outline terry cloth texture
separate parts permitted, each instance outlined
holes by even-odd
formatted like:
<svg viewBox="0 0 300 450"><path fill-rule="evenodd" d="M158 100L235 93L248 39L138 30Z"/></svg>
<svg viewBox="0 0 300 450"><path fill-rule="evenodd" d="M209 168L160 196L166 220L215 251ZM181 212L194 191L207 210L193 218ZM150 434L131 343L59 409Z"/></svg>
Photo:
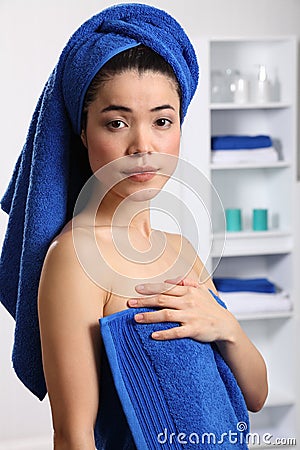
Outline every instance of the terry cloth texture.
<svg viewBox="0 0 300 450"><path fill-rule="evenodd" d="M265 148L272 147L273 144L270 136L264 135L251 136L243 135L226 135L222 136L213 136L211 140L211 150L231 150L252 149Z"/></svg>
<svg viewBox="0 0 300 450"><path fill-rule="evenodd" d="M201 449L247 449L246 435L249 430L249 420L244 398L231 371L220 354L215 344L197 342L189 338L161 341L156 341L150 337L152 332L173 327L179 325L173 323L137 324L133 316L138 312L152 311L149 307L130 310L126 310L101 319L100 326L104 344L117 392L130 428L137 450L178 449L194 449L196 442ZM235 443L229 438L230 434L238 438ZM109 403L105 406L109 411Z"/></svg>
<svg viewBox="0 0 300 450"><path fill-rule="evenodd" d="M272 293L276 293L276 287L274 283L265 278L244 279L225 277L224 278L220 277L215 277L213 280L217 290L223 292L235 292L244 291L249 292Z"/></svg>
<svg viewBox="0 0 300 450"><path fill-rule="evenodd" d="M126 49L142 44L150 47L170 63L179 81L182 92L182 108L183 118L196 89L198 78L198 66L194 50L182 27L165 12L147 5L137 4L121 4L106 9L85 22L68 41L46 85L35 109L25 145L18 160L10 183L1 203L1 208L10 216L0 262L0 300L16 321L13 362L16 373L24 384L41 399L46 395L46 388L42 366L37 309L37 296L39 280L43 262L50 243L72 216L77 195L91 174L89 165L79 137L82 105L87 88L96 73L111 57Z"/></svg>

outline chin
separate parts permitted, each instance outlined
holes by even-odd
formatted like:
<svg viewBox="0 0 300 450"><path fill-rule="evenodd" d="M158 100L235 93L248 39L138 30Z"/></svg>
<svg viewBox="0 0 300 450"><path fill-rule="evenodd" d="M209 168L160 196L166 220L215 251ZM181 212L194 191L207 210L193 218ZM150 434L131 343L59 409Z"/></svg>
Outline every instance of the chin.
<svg viewBox="0 0 300 450"><path fill-rule="evenodd" d="M152 200L154 198L160 193L161 189L153 188L145 188L143 189L139 189L139 190L128 195L128 200L130 200L134 202L143 202Z"/></svg>
<svg viewBox="0 0 300 450"><path fill-rule="evenodd" d="M130 200L137 202L144 201L148 201L156 197L162 190L170 177L158 175L157 174L154 178L146 182L138 183L134 182L130 179L128 179L122 183L120 183L120 188L123 184L124 191L127 194L126 197L129 197Z"/></svg>

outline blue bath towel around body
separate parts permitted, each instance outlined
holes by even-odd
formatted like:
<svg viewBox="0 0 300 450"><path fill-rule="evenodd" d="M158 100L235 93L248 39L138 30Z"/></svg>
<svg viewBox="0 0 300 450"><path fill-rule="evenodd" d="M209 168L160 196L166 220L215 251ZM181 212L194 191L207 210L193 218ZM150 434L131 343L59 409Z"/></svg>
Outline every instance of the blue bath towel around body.
<svg viewBox="0 0 300 450"><path fill-rule="evenodd" d="M201 343L189 338L161 341L157 341L151 338L152 332L179 325L173 323L137 324L134 319L135 313L152 310L147 308L135 310L126 310L106 317L100 320L101 331L116 390L118 395L136 446L138 450L175 449L192 449L199 448L205 450L215 449L224 450L247 449L247 434L249 430L249 420L244 398L231 371L220 354L215 344ZM95 429L96 441L100 443L109 441L105 439L105 430L99 421ZM108 403L100 408L100 417L105 417L105 409L110 410ZM107 447L98 446L101 450Z"/></svg>

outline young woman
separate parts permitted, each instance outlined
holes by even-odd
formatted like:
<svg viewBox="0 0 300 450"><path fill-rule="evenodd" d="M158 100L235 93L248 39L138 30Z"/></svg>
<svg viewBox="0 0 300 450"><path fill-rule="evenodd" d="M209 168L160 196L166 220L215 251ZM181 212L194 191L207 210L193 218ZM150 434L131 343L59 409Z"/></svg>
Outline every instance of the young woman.
<svg viewBox="0 0 300 450"><path fill-rule="evenodd" d="M182 121L187 108L186 91L183 81L162 52L138 40L134 45L107 57L85 90L80 113L81 156L88 161L93 183L85 204L52 240L44 261L40 276L38 296L38 312L43 368L53 416L55 450L95 450L94 428L100 404L101 340L98 322L100 318L129 308L144 307L156 307L155 311L136 315L135 320L140 323L173 322L181 325L152 335L154 340L167 340L188 337L200 342L214 342L232 371L243 394L249 411L257 411L262 408L267 394L266 368L261 355L245 334L234 316L215 301L208 289L217 293L210 278L199 283L204 267L188 242L177 235L152 231L150 220L150 201L162 188L174 171L179 154ZM98 261L89 253L91 234L101 257ZM120 436L119 448L135 448L126 446L124 437ZM129 18L129 30L122 33L132 38ZM134 14L136 5L126 5ZM161 27L169 31L169 25L162 23ZM119 19L117 6L114 15ZM168 270L176 264L176 271ZM138 27L143 28L142 18Z"/></svg>

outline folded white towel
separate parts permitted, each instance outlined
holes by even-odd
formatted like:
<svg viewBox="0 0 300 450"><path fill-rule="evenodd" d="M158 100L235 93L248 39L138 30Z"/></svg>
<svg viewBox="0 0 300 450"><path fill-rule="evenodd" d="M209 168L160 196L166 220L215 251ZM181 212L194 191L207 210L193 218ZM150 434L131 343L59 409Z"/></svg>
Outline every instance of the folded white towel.
<svg viewBox="0 0 300 450"><path fill-rule="evenodd" d="M265 149L237 150L211 150L211 163L236 163L259 162L274 162L278 161L278 154L274 147L263 148Z"/></svg>
<svg viewBox="0 0 300 450"><path fill-rule="evenodd" d="M271 312L288 311L292 309L292 304L288 292L282 291L275 294L246 292L220 292L220 297L225 303L228 309L234 314L260 313L267 312Z"/></svg>

